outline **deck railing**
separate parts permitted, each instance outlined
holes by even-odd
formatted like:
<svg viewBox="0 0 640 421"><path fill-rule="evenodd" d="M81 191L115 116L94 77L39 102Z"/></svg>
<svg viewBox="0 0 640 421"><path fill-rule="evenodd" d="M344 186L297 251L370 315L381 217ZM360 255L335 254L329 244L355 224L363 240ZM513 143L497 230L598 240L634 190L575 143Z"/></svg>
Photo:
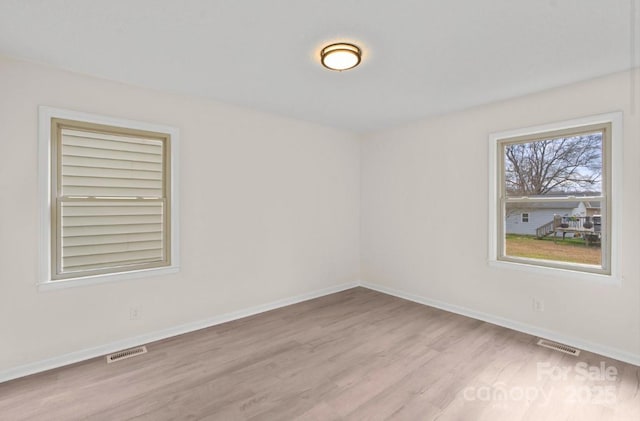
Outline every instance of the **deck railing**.
<svg viewBox="0 0 640 421"><path fill-rule="evenodd" d="M601 216L566 216L554 215L553 226L554 224L554 230L577 231L600 232L601 228Z"/></svg>
<svg viewBox="0 0 640 421"><path fill-rule="evenodd" d="M540 238L544 237L554 232L555 232L555 221L551 221L551 222L545 224L537 228L536 229L536 235L539 239Z"/></svg>
<svg viewBox="0 0 640 421"><path fill-rule="evenodd" d="M551 221L537 228L536 229L536 237L541 238L547 236L555 232L570 232L601 233L601 216L568 216L554 215L554 219Z"/></svg>

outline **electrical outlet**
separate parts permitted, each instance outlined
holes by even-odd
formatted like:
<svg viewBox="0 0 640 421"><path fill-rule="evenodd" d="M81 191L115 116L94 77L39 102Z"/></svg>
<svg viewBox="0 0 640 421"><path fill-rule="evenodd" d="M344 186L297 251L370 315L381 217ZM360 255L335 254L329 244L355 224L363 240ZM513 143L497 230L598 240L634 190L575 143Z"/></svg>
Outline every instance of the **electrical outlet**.
<svg viewBox="0 0 640 421"><path fill-rule="evenodd" d="M130 307L129 312L130 320L138 320L140 317L140 312L138 307Z"/></svg>
<svg viewBox="0 0 640 421"><path fill-rule="evenodd" d="M533 310L536 312L544 312L545 308L545 306L544 301L536 298L533 298Z"/></svg>

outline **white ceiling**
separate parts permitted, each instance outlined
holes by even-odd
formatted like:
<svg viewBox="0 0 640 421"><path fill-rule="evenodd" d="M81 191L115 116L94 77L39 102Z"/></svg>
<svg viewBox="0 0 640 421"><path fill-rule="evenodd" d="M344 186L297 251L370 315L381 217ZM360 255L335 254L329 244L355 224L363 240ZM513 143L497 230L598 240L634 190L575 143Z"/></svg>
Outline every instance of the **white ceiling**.
<svg viewBox="0 0 640 421"><path fill-rule="evenodd" d="M88 0L0 0L0 54L27 59L79 72L146 87L209 98L359 132L384 128L427 116L529 93L632 68L632 5L639 9L640 0L353 0ZM358 68L342 73L328 71L319 64L319 50L325 44L337 40L353 41L363 48L363 62Z"/></svg>

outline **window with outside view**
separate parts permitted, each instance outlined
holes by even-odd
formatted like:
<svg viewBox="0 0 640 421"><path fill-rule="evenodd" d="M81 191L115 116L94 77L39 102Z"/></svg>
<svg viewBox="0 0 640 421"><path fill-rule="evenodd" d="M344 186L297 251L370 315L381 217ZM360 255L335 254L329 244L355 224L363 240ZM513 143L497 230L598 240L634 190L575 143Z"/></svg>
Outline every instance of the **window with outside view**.
<svg viewBox="0 0 640 421"><path fill-rule="evenodd" d="M498 140L498 170L499 190L498 259L531 264L609 274L610 248L609 232L610 223L608 211L610 200L610 123L606 123L503 139Z"/></svg>

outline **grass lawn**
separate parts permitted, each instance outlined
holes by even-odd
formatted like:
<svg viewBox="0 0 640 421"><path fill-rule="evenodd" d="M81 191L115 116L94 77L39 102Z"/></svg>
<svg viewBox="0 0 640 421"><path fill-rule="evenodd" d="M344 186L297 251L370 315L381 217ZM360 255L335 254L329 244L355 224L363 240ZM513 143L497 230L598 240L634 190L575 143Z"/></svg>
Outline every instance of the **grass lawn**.
<svg viewBox="0 0 640 421"><path fill-rule="evenodd" d="M538 239L534 236L511 234L506 234L506 256L522 257L578 263L586 264L601 265L601 248L598 246L586 246L583 239L565 239L550 237Z"/></svg>

